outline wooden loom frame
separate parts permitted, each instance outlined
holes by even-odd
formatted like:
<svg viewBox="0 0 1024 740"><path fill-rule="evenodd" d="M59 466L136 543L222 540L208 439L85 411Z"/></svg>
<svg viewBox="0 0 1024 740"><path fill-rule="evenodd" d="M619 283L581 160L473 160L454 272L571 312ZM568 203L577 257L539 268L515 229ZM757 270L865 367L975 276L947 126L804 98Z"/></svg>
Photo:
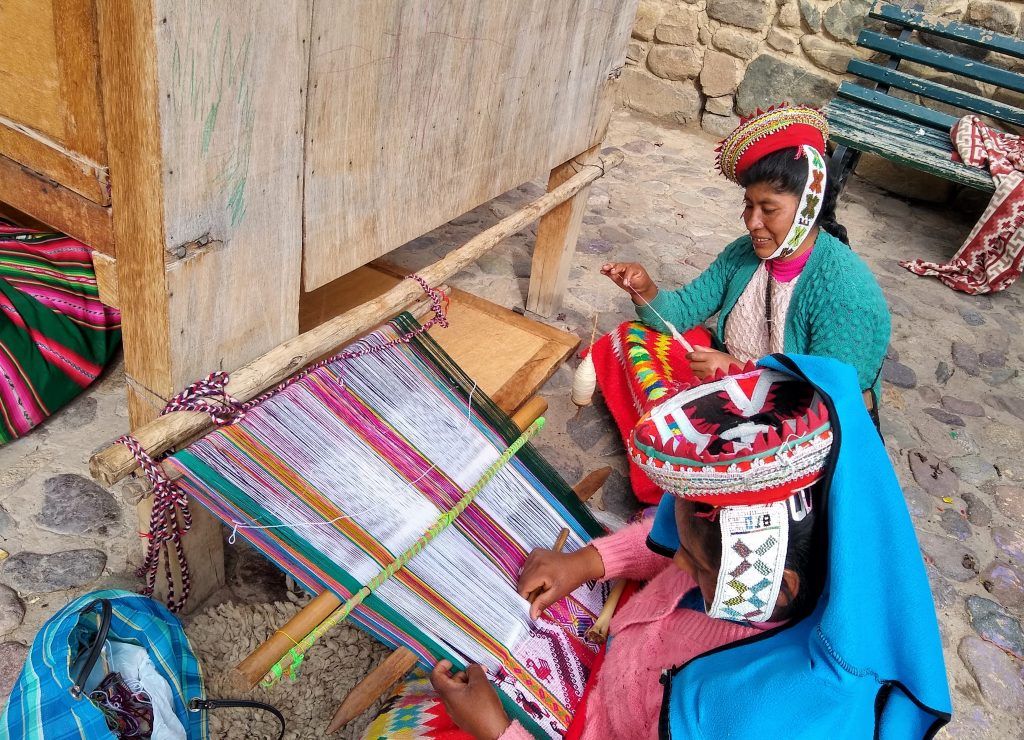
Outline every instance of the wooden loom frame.
<svg viewBox="0 0 1024 740"><path fill-rule="evenodd" d="M0 100L0 202L92 247L101 299L121 310L129 424L133 430L152 420L176 390L209 370L236 368L301 332L297 315L310 292L545 173L552 191L598 157L597 147L604 138L638 0L552 0L509 5L505 0L396 0L317 2L313 0L12 0L0 6L0 17L21 41L0 54L0 73L10 82ZM543 217L537 230L526 308L548 317L558 311L586 199L585 189ZM189 557L205 566L192 583L195 604L225 583L220 527L200 509L185 545ZM137 509L140 525L150 518L147 501Z"/></svg>
<svg viewBox="0 0 1024 740"><path fill-rule="evenodd" d="M405 279L389 291L286 342L233 373L225 391L239 400L247 401L394 315L423 300L420 286ZM582 214L582 198L578 197L593 181L621 163L623 154L614 149L590 165L574 165L572 176L558 178L561 182L545 194L488 229L417 274L435 288L488 252L505 238L546 214L559 213L560 223L579 222ZM285 633L307 635L342 603L326 589L236 667L234 683L241 690L252 689L275 662L281 659L293 645ZM196 412L177 412L157 418L135 432L135 436L149 455L156 456L197 439L214 427L208 415ZM416 663L411 651L400 647L356 686L336 713L331 726L337 728L362 712ZM113 444L90 458L90 471L95 478L111 486L136 471L138 464L125 447ZM512 419L521 430L527 427L546 410L547 402L536 396L522 406ZM584 501L601 488L611 469L606 469L589 474L573 490Z"/></svg>

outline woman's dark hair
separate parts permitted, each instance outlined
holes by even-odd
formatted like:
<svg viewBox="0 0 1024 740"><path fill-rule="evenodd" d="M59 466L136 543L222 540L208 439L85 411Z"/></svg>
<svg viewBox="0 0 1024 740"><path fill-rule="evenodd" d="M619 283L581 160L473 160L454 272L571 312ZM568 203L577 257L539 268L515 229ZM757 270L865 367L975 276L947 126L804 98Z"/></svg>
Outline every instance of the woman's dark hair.
<svg viewBox="0 0 1024 740"><path fill-rule="evenodd" d="M788 548L784 567L795 572L799 578L800 585L796 595L788 594L791 602L776 617L781 620L800 618L813 611L821 592L825 571L825 544L818 525L820 515L824 519L821 509L821 483L799 494L803 499L803 506L787 502L789 522ZM713 508L705 504L697 503L693 507L705 524L695 528L708 556L718 565L721 561L721 532L717 519L706 518Z"/></svg>
<svg viewBox="0 0 1024 740"><path fill-rule="evenodd" d="M739 179L743 187L761 183L771 186L776 192L792 194L798 198L802 195L807 179L807 165L802 156L798 158L798 148L790 147L764 156L743 172ZM823 203L816 224L833 236L849 245L847 229L836 221L836 210L838 187L829 166L829 159L826 155L826 185Z"/></svg>

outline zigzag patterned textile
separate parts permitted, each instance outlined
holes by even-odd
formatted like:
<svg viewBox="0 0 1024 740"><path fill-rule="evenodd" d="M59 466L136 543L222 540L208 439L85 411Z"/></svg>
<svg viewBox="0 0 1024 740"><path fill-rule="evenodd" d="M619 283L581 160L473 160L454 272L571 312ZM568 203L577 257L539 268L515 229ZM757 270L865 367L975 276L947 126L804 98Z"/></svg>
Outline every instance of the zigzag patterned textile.
<svg viewBox="0 0 1024 740"><path fill-rule="evenodd" d="M618 427L623 440L627 444L636 424L643 413L665 396L680 383L689 383L696 380L686 358L687 351L669 335L658 332L639 322L625 322L595 342L591 348L601 394ZM635 495L642 503L657 504L661 500L663 489L653 483L647 475L631 460L630 467L631 484ZM706 328L699 326L684 332L683 336L694 346L713 346L713 338Z"/></svg>
<svg viewBox="0 0 1024 740"><path fill-rule="evenodd" d="M182 472L181 487L312 591L330 588L343 602L410 546L445 511L452 507L520 432L427 335L419 335L413 341L318 369L258 406L237 423L216 430L169 459ZM509 712L537 736L557 736L566 729L584 688L597 648L582 637L601 609L605 595L601 586L586 585L550 609L538 623L528 619L528 603L516 594L515 582L527 555L535 547L550 547L564 526L571 530L566 550L579 549L603 530L557 474L529 444L512 459L453 524L353 611L352 619L385 643L414 650L425 668L444 657L460 667L471 661L485 665ZM417 326L404 314L351 347L379 346Z"/></svg>

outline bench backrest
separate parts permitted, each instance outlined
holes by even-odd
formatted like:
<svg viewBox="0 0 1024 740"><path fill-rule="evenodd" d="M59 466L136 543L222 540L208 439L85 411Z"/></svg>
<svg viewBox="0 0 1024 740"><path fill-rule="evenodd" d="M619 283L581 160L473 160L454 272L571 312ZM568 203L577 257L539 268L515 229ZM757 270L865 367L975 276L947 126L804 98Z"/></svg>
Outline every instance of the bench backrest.
<svg viewBox="0 0 1024 740"><path fill-rule="evenodd" d="M847 71L856 75L868 85L845 82L840 85L838 96L947 133L958 117L888 94L894 88L1019 127L1024 126L1024 110L1017 107L914 75L898 68L902 60L1024 94L1024 75L1005 68L992 60L980 61L915 43L911 38L913 31L918 31L1024 61L1024 41L985 29L954 21L943 21L920 10L906 10L895 4L879 2L870 10L869 17L900 28L899 38L869 30L862 31L858 38L858 46L887 55L889 60L880 64L852 58Z"/></svg>

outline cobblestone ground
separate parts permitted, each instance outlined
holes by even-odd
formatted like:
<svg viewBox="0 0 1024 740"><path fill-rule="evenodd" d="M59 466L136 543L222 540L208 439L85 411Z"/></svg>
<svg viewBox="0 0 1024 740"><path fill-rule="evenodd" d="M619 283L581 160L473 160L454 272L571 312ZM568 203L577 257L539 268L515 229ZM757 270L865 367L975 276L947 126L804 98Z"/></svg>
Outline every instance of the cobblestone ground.
<svg viewBox="0 0 1024 740"><path fill-rule="evenodd" d="M1024 736L1024 637L1020 621L1024 611L1024 386L1018 372L1024 359L1024 285L992 297L969 297L902 270L895 260L912 256L941 261L956 251L978 214L977 207L931 207L905 202L854 178L838 212L858 253L867 260L885 291L893 314L893 339L884 373L883 431L922 545L938 611L955 710L946 737L1003 738ZM8 554L0 578L0 691L7 692L34 632L48 615L79 593L105 586L135 586L131 571L138 558L135 514L119 489L107 491L88 480L87 459L94 450L127 429L123 373L115 366L97 386L31 436L0 449L0 545ZM625 163L593 187L562 312L551 322L587 338L593 318L605 332L633 313L629 299L599 274L599 265L608 260L644 262L662 286L677 286L695 277L727 243L742 234L740 191L713 171L713 141L701 133L666 129L624 113L616 114L608 141L626 153ZM627 484L622 446L600 401L578 414L569 400L572 368L562 367L541 391L551 404L541 446L570 482L597 466L610 465L616 470L596 504L600 516L613 525L635 509ZM533 229L514 236L451 283L507 306L525 304ZM535 182L511 192L395 252L394 260L413 269L427 264L543 191ZM232 558L232 588L218 598L249 602L281 598L281 582L246 554Z"/></svg>

